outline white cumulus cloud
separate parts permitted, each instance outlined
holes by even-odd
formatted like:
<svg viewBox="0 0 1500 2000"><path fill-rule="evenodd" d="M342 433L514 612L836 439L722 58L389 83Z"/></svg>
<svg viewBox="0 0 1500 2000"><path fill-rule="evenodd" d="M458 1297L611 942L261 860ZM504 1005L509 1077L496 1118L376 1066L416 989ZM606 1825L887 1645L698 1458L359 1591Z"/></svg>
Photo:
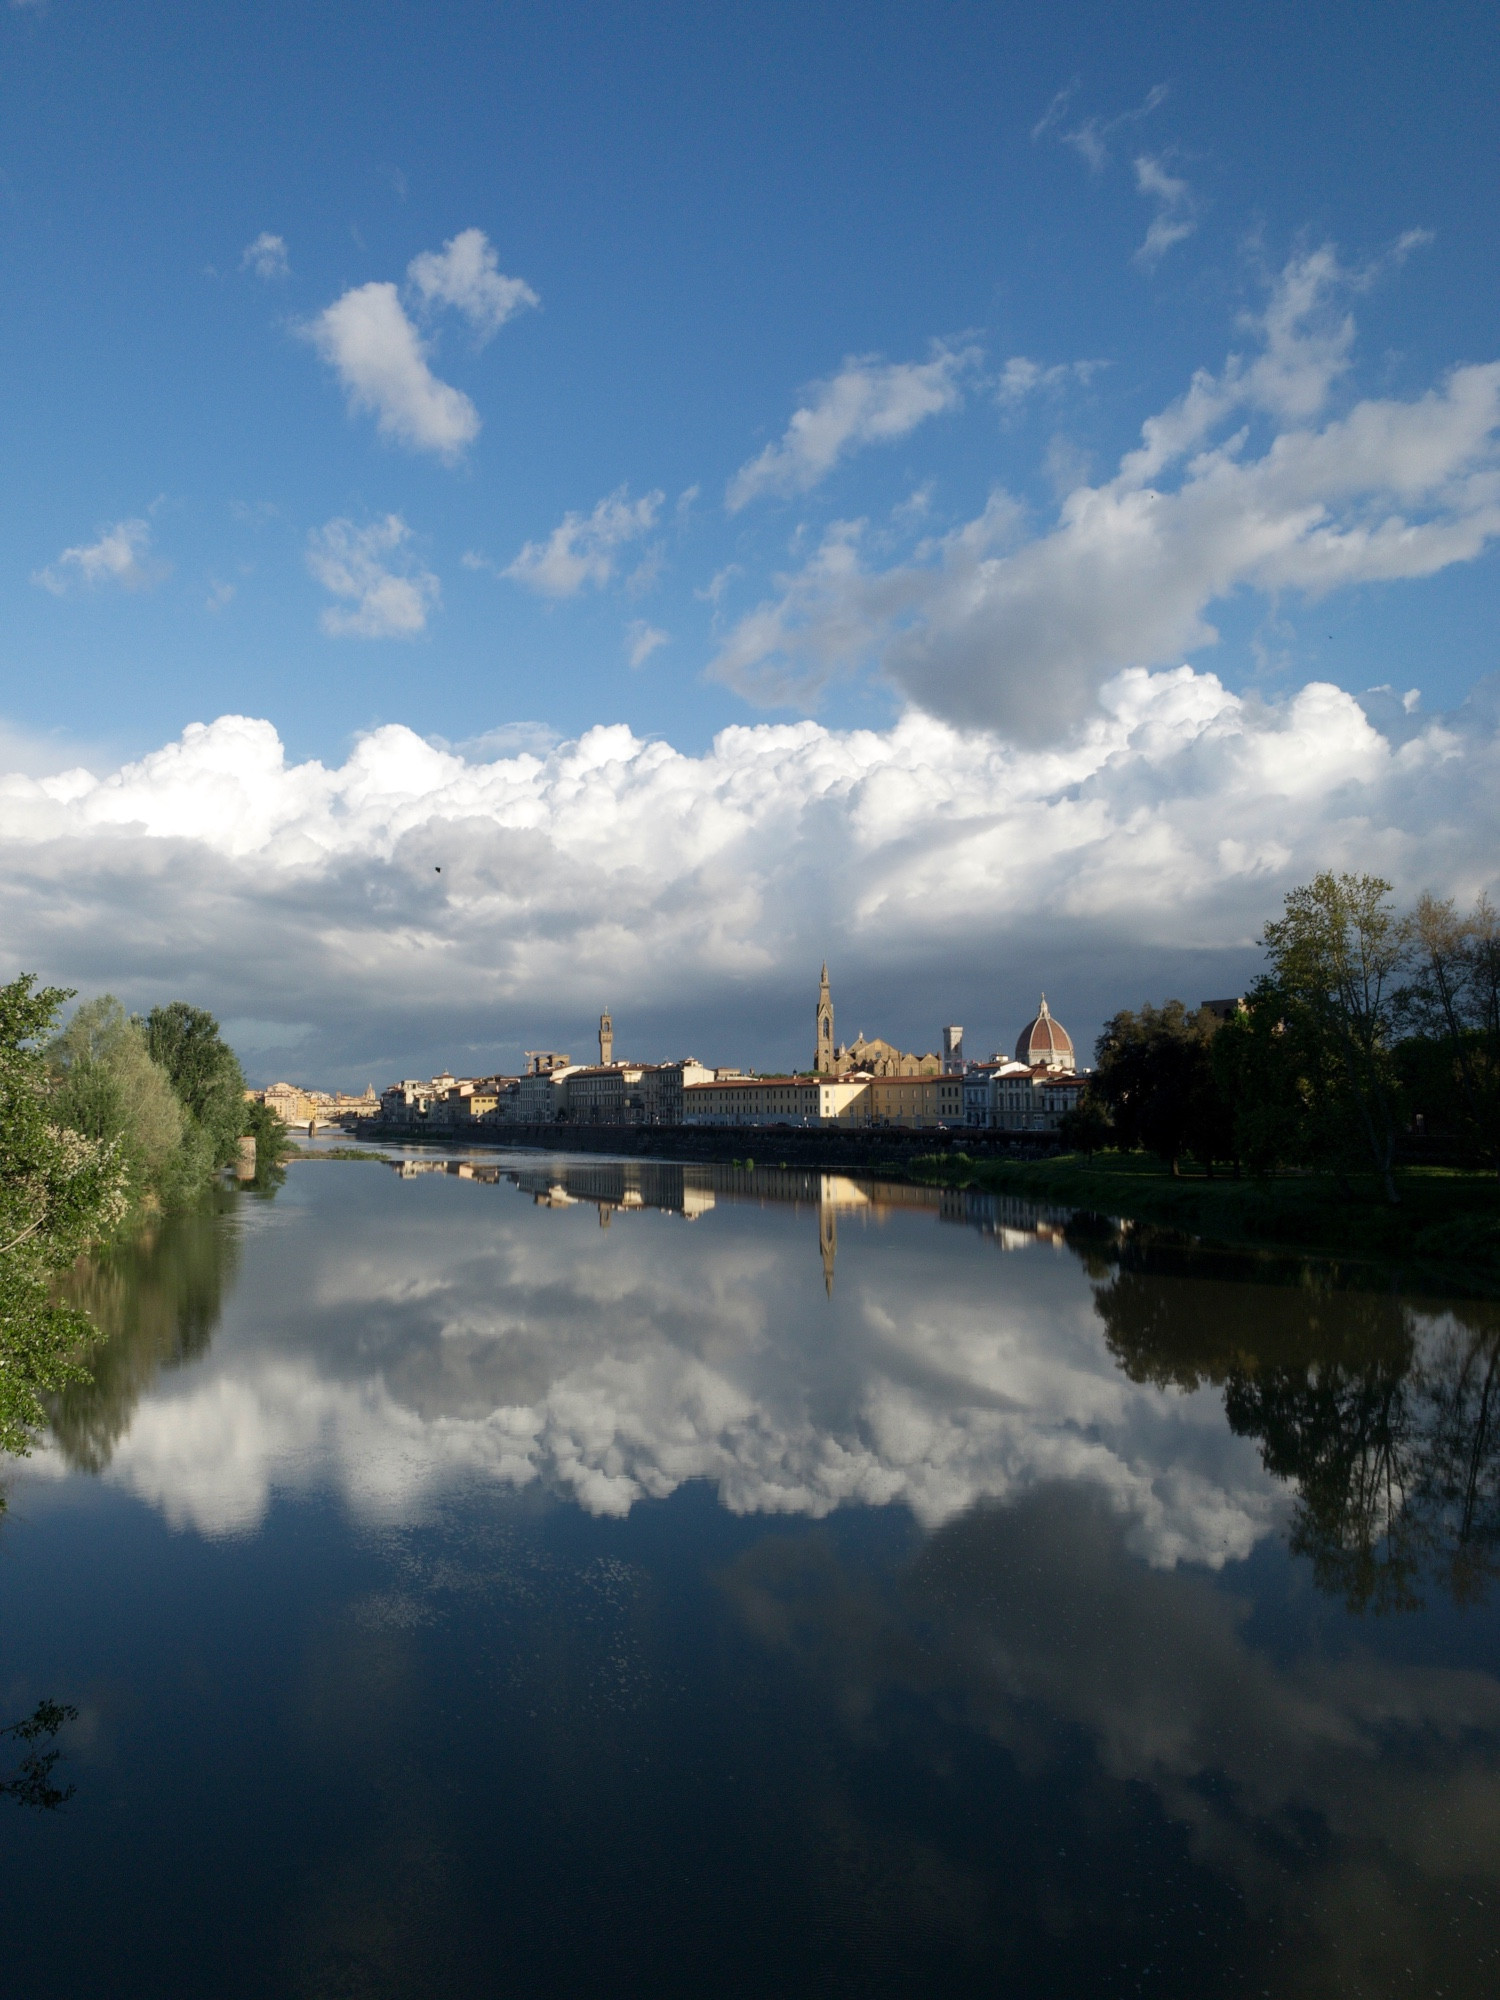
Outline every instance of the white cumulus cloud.
<svg viewBox="0 0 1500 2000"><path fill-rule="evenodd" d="M1216 640L1208 609L1241 588L1318 596L1349 585L1423 577L1478 555L1500 535L1500 363L1460 366L1415 399L1369 398L1328 416L1330 392L1350 366L1354 322L1334 301L1366 280L1326 249L1296 257L1279 276L1266 312L1253 323L1254 351L1230 356L1218 374L1200 370L1185 393L1143 425L1140 443L1099 486L1080 484L1064 496L1054 525L1028 535L1020 508L1001 492L964 528L885 569L866 564L860 523L836 525L811 558L727 633L713 671L753 699L810 700L830 677L869 665L881 669L912 702L966 726L998 728L1030 742L1058 739L1078 724L1107 680L1128 666L1159 666ZM1253 417L1271 421L1270 442L1255 451L1245 425Z"/></svg>
<svg viewBox="0 0 1500 2000"><path fill-rule="evenodd" d="M408 266L408 278L425 304L453 306L469 320L481 344L489 340L520 308L540 306L538 295L525 281L499 272L497 255L482 230L470 227L446 242L442 252L422 252Z"/></svg>
<svg viewBox="0 0 1500 2000"><path fill-rule="evenodd" d="M263 280L271 280L288 276L290 268L285 240L279 235L264 230L243 252L241 266Z"/></svg>
<svg viewBox="0 0 1500 2000"><path fill-rule="evenodd" d="M456 460L478 435L482 420L468 396L435 376L429 364L427 347L406 312L394 283L372 282L347 291L303 329L306 336L339 377L353 409L374 414L381 435L415 450L430 451L448 462Z"/></svg>
<svg viewBox="0 0 1500 2000"><path fill-rule="evenodd" d="M625 485L599 501L589 515L569 511L544 542L528 541L503 574L537 592L555 598L571 597L589 584L600 589L613 578L618 551L654 528L665 495L657 489L632 502Z"/></svg>
<svg viewBox="0 0 1500 2000"><path fill-rule="evenodd" d="M1184 668L1118 675L1087 725L1062 748L1026 748L913 711L887 731L833 731L812 722L727 728L701 756L603 725L556 747L465 757L392 724L361 737L342 766L290 762L269 722L227 716L118 769L0 778L0 932L7 966L139 1004L182 993L224 1015L311 1023L310 1059L398 1073L418 1055L539 1028L584 991L670 1024L662 1038L718 1060L795 1054L807 983L826 954L847 993L875 982L924 994L934 1022L961 974L1003 1026L1044 985L1087 1047L1090 1020L1181 982L1189 999L1236 989L1260 961L1253 942L1286 888L1325 866L1378 869L1403 894L1500 892L1500 734L1492 695L1446 718L1313 683L1279 704L1233 695L1210 675Z"/></svg>
<svg viewBox="0 0 1500 2000"><path fill-rule="evenodd" d="M322 629L330 635L375 638L414 636L424 630L428 615L441 595L438 578L415 561L410 551L411 531L401 516L393 514L362 528L341 517L310 533L306 561L311 576L341 602L321 614Z"/></svg>
<svg viewBox="0 0 1500 2000"><path fill-rule="evenodd" d="M962 378L978 361L976 350L939 347L926 363L886 363L875 357L850 357L834 377L815 386L806 402L795 411L781 440L768 446L737 472L727 488L726 505L732 513L766 493L794 494L812 489L843 458L862 445L890 442L907 435L926 419L957 406L962 397Z"/></svg>
<svg viewBox="0 0 1500 2000"><path fill-rule="evenodd" d="M65 548L53 563L32 574L32 581L58 596L77 584L89 589L108 582L129 589L139 589L157 580L164 572L162 566L147 561L151 532L147 519L131 518L104 528L94 543Z"/></svg>

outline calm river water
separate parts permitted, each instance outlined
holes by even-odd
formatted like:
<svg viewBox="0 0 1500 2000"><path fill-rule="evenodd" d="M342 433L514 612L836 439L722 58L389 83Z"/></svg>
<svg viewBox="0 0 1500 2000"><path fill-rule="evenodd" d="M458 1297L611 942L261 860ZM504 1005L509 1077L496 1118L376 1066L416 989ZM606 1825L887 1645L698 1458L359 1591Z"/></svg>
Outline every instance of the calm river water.
<svg viewBox="0 0 1500 2000"><path fill-rule="evenodd" d="M0 1797L0 1981L22 1996L963 1995L1494 1995L1500 1974L1500 1307L1382 1292L1315 1266L1208 1255L994 1201L802 1173L488 1154L468 1162L296 1163L274 1201L239 1195L105 1265L85 1289L110 1333L92 1385L60 1403L50 1444L6 1474L0 1537L0 1724L54 1700L79 1712L56 1738L58 1810Z"/></svg>

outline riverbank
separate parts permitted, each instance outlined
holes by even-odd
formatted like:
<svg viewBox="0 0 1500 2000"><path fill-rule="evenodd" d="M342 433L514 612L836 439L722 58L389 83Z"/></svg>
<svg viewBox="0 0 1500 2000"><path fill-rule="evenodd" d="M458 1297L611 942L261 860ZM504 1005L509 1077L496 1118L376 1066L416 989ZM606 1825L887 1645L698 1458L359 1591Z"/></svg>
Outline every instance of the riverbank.
<svg viewBox="0 0 1500 2000"><path fill-rule="evenodd" d="M1400 1205L1386 1203L1373 1177L1339 1186L1332 1177L1291 1174L1264 1178L1174 1177L1149 1156L1106 1153L1089 1160L1075 1153L1035 1160L966 1159L962 1154L932 1155L909 1162L910 1177L930 1185L970 1187L1151 1223L1227 1245L1309 1251L1401 1268L1404 1281L1500 1294L1500 1178L1458 1168L1408 1167L1397 1170Z"/></svg>
<svg viewBox="0 0 1500 2000"><path fill-rule="evenodd" d="M1401 1202L1392 1209L1372 1177L1353 1176L1343 1187L1329 1176L1286 1174L1262 1178L1190 1175L1176 1178L1150 1155L1103 1153L1091 1159L1020 1144L1010 1135L875 1128L573 1126L556 1124L446 1131L376 1126L367 1136L447 1150L474 1147L791 1167L902 1179L923 1185L965 1187L1140 1221L1224 1245L1344 1257L1399 1270L1403 1283L1500 1295L1500 1177L1436 1165L1407 1165L1396 1170Z"/></svg>

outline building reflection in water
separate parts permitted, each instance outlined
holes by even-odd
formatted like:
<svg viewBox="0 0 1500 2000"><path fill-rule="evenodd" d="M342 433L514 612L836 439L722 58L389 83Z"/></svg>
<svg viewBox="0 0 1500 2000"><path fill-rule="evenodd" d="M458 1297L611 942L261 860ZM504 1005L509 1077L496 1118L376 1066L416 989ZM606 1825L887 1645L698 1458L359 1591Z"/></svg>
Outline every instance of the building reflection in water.
<svg viewBox="0 0 1500 2000"><path fill-rule="evenodd" d="M974 1189L936 1188L802 1168L736 1163L679 1163L634 1159L549 1159L535 1165L518 1166L490 1159L400 1158L391 1162L392 1169L403 1180L436 1175L522 1189L542 1208L563 1209L590 1202L598 1207L600 1226L607 1229L615 1215L657 1210L694 1221L722 1202L791 1207L815 1218L826 1295L833 1298L840 1214L880 1226L894 1212L921 1212L977 1232L1003 1251L1020 1250L1044 1241L1062 1249L1067 1243L1066 1212Z"/></svg>

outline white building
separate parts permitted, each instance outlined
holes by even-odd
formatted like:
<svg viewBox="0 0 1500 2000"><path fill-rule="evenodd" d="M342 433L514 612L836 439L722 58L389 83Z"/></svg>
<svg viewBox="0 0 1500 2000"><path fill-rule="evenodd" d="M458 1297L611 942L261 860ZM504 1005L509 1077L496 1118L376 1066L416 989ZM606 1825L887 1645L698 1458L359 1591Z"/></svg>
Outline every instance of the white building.
<svg viewBox="0 0 1500 2000"><path fill-rule="evenodd" d="M994 1057L986 1062L969 1064L965 1071L963 1081L965 1127L990 1130L996 1123L996 1090L1002 1079L1030 1079L1032 1072L1027 1065L1008 1059Z"/></svg>

